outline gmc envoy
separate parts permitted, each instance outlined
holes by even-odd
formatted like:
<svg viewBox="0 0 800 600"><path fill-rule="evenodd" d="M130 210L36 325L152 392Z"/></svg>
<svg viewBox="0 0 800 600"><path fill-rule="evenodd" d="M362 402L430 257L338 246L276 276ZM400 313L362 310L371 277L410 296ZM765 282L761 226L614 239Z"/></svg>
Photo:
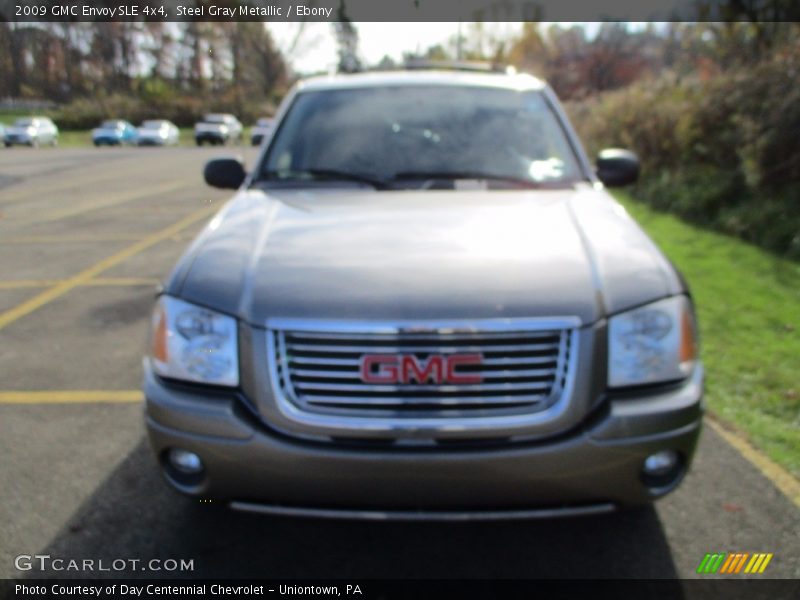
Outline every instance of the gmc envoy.
<svg viewBox="0 0 800 600"><path fill-rule="evenodd" d="M247 172L239 158L219 158L205 165L209 185L238 190L193 242L166 281L156 303L144 373L147 429L166 480L184 494L223 501L236 509L287 515L412 519L521 518L587 514L647 503L675 489L688 470L701 428L703 380L692 299L682 276L605 188L633 182L640 171L636 156L622 149L604 150L591 165L552 90L530 75L443 71L403 71L316 78L299 83L286 98L255 165Z"/></svg>

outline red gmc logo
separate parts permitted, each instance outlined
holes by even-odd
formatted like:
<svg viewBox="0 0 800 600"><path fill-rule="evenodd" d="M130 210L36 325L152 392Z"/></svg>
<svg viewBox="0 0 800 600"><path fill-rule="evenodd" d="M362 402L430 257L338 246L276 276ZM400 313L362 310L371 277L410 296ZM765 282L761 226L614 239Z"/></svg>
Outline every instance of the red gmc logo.
<svg viewBox="0 0 800 600"><path fill-rule="evenodd" d="M480 384L483 378L478 374L457 372L458 367L468 365L481 365L483 356L479 353L434 355L421 359L412 354L367 354L362 356L360 364L360 376L363 382L371 384L398 384L425 383L462 385L467 384Z"/></svg>

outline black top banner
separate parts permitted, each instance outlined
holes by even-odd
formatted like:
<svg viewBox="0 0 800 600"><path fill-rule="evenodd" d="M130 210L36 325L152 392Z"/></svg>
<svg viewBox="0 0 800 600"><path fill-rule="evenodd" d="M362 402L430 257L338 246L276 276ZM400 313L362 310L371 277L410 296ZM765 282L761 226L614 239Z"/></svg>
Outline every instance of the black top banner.
<svg viewBox="0 0 800 600"><path fill-rule="evenodd" d="M739 20L800 21L800 4L791 0L755 0L744 4L739 0L299 0L0 0L0 21L27 22L199 21L306 21L331 22L347 20L357 22L452 22L456 21L487 22L554 21L569 22L612 21L734 21Z"/></svg>

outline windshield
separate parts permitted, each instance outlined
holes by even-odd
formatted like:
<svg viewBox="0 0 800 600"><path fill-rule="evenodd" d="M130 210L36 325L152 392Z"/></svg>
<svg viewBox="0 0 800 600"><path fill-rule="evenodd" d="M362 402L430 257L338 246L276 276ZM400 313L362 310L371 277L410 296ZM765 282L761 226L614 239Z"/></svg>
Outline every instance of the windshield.
<svg viewBox="0 0 800 600"><path fill-rule="evenodd" d="M262 180L318 179L314 174L326 174L326 179L337 178L385 183L404 181L443 179L507 179L516 183L567 184L583 179L571 148L552 110L540 92L481 87L420 85L416 86L378 87L300 92L271 144L260 171Z"/></svg>
<svg viewBox="0 0 800 600"><path fill-rule="evenodd" d="M146 121L142 124L142 128L146 129L150 129L157 130L162 128L166 124L162 121Z"/></svg>
<svg viewBox="0 0 800 600"><path fill-rule="evenodd" d="M226 115L216 115L212 114L204 116L203 122L210 123L226 123Z"/></svg>
<svg viewBox="0 0 800 600"><path fill-rule="evenodd" d="M32 119L18 119L15 123L16 128L17 127L28 127L34 125L34 120Z"/></svg>
<svg viewBox="0 0 800 600"><path fill-rule="evenodd" d="M111 120L113 121L105 121L101 124L101 128L109 129L113 129L122 128L124 124L120 121L115 121Z"/></svg>

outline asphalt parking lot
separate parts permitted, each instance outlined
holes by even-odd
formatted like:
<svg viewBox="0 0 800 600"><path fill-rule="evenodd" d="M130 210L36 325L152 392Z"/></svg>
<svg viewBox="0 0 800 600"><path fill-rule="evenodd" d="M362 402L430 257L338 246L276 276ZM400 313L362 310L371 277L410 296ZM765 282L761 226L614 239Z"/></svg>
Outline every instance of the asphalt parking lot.
<svg viewBox="0 0 800 600"><path fill-rule="evenodd" d="M46 554L67 559L169 558L194 560L193 577L375 577L408 578L624 577L647 578L691 577L707 552L767 552L775 554L764 576L800 578L800 508L711 427L705 427L695 466L681 488L652 509L568 520L462 524L375 523L272 518L236 513L180 497L162 482L145 439L139 393L140 361L155 289L187 244L229 195L204 186L201 174L204 161L226 150L187 148L151 149L15 149L0 151L0 508L0 578L27 575L16 570L13 558L21 554ZM239 149L252 164L254 150ZM131 571L111 575L159 576ZM87 576L71 571L43 575Z"/></svg>

